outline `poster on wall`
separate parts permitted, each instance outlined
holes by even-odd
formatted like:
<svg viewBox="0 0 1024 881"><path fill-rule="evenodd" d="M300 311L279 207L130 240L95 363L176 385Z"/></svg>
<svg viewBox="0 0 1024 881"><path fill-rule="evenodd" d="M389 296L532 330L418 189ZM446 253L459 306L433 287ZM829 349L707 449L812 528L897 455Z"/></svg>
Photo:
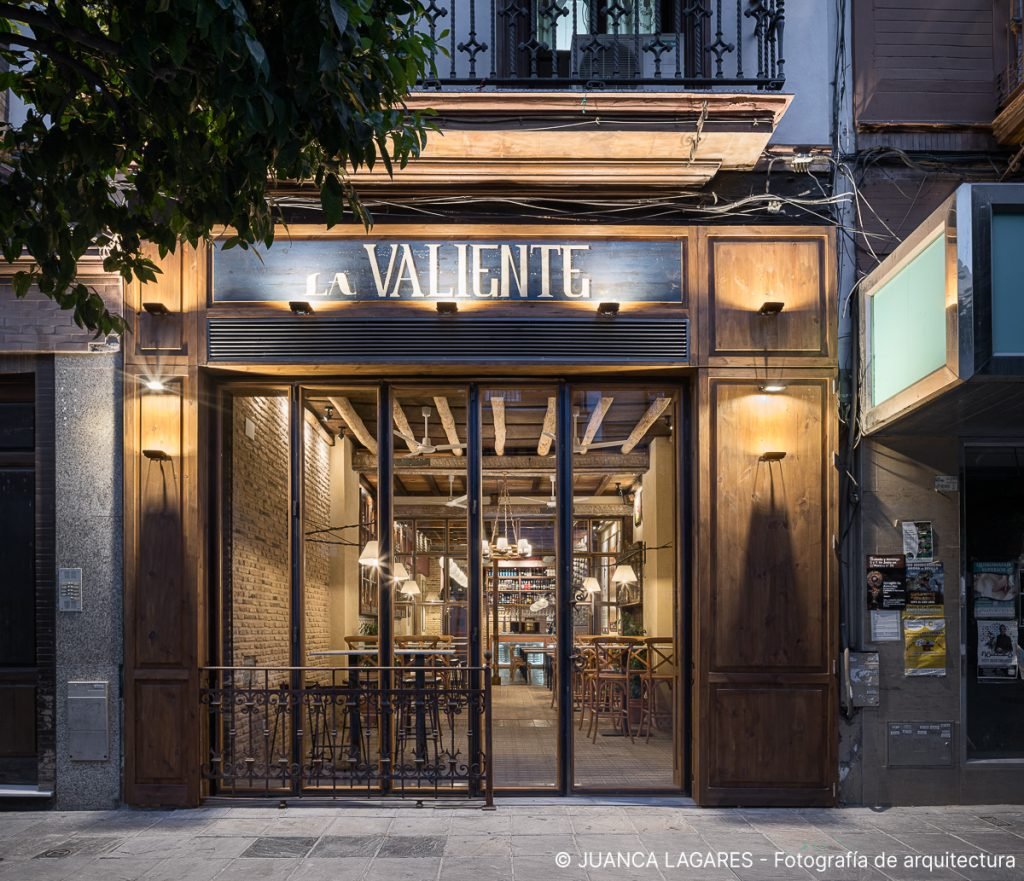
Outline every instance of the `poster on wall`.
<svg viewBox="0 0 1024 881"><path fill-rule="evenodd" d="M931 562L934 558L934 533L931 521L903 521L901 524L902 528L903 548L907 563L918 562Z"/></svg>
<svg viewBox="0 0 1024 881"><path fill-rule="evenodd" d="M908 565L906 572L907 594L907 608L918 616L942 616L944 601L944 570L942 562L935 562L925 565Z"/></svg>
<svg viewBox="0 0 1024 881"><path fill-rule="evenodd" d="M1016 622L1000 620L977 621L978 635L978 679L982 681L1013 681L1017 675L1018 647Z"/></svg>
<svg viewBox="0 0 1024 881"><path fill-rule="evenodd" d="M905 664L905 676L946 676L946 626L944 618L936 617L920 617L908 615L903 620Z"/></svg>
<svg viewBox="0 0 1024 881"><path fill-rule="evenodd" d="M902 610L906 605L906 559L904 555L868 555L866 579L868 610Z"/></svg>
<svg viewBox="0 0 1024 881"><path fill-rule="evenodd" d="M972 566L974 613L975 619L995 619L1016 618L1016 600L1018 589L1016 579L1015 564L1011 562L974 562Z"/></svg>
<svg viewBox="0 0 1024 881"><path fill-rule="evenodd" d="M894 641L900 641L900 612L896 610L892 611L872 610L870 615L871 637L871 642Z"/></svg>

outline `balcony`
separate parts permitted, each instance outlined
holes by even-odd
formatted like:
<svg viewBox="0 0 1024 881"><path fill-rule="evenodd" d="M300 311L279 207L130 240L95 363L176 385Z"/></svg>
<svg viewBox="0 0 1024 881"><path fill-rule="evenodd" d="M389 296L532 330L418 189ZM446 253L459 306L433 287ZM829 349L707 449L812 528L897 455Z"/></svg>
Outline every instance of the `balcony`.
<svg viewBox="0 0 1024 881"><path fill-rule="evenodd" d="M993 123L993 132L1000 143L1013 146L1024 144L1024 0L1008 0L1010 9L1007 27L1006 66L999 77L998 86L1000 111Z"/></svg>
<svg viewBox="0 0 1024 881"><path fill-rule="evenodd" d="M428 0L423 26L439 46L433 75L422 83L423 90L471 89L747 89L779 91L784 85L784 0L476 0Z"/></svg>

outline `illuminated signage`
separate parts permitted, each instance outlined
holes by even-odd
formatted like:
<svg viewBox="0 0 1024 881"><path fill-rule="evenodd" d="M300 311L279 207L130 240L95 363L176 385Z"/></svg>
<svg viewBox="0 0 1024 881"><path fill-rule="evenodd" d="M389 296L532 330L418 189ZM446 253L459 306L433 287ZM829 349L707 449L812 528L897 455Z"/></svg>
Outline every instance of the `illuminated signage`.
<svg viewBox="0 0 1024 881"><path fill-rule="evenodd" d="M679 241L546 240L542 241L441 241L410 240L384 241L315 239L281 240L266 250L214 247L212 255L212 302L316 300L390 302L452 299L510 301L562 301L683 302L682 248Z"/></svg>

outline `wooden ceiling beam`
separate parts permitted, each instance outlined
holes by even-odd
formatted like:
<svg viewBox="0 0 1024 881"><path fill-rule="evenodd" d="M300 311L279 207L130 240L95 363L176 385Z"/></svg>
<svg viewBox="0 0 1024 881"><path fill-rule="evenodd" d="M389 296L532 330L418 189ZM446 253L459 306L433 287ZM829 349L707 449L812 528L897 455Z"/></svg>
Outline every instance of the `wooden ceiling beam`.
<svg viewBox="0 0 1024 881"><path fill-rule="evenodd" d="M591 416L581 443L581 453L587 454L589 444L593 442L604 418L613 402L614 397L601 397Z"/></svg>
<svg viewBox="0 0 1024 881"><path fill-rule="evenodd" d="M547 456L550 451L555 433L556 427L557 398L548 396L546 410L537 447L537 455L542 456Z"/></svg>
<svg viewBox="0 0 1024 881"><path fill-rule="evenodd" d="M623 455L618 453L596 452L578 460L573 467L574 474L641 474L649 470L649 454L644 451ZM550 457L509 455L505 456L483 456L482 469L485 474L492 476L507 474L510 479L523 478L548 477L555 472L555 463ZM396 458L393 463L396 472L415 474L430 474L446 477L450 474L460 479L465 478L465 460L451 455L434 455L402 458ZM377 456L358 449L353 455L353 470L359 473L375 474L377 469Z"/></svg>
<svg viewBox="0 0 1024 881"><path fill-rule="evenodd" d="M379 449L377 442L370 433L348 398L340 397L328 397L329 400L354 436L375 458Z"/></svg>
<svg viewBox="0 0 1024 881"><path fill-rule="evenodd" d="M393 418L396 426L410 452L416 452L419 448L416 438L404 411L396 397L393 400Z"/></svg>
<svg viewBox="0 0 1024 881"><path fill-rule="evenodd" d="M490 401L492 410L494 427L494 444L495 454L500 457L504 455L506 436L505 411L505 401L503 397L491 397Z"/></svg>
<svg viewBox="0 0 1024 881"><path fill-rule="evenodd" d="M457 429L456 423L454 418L447 398L443 396L435 396L433 400L441 421L442 426L448 439L448 443L456 446L451 452L456 456L461 456L463 451Z"/></svg>
<svg viewBox="0 0 1024 881"><path fill-rule="evenodd" d="M672 398L668 396L656 398L650 405L622 446L621 451L623 455L630 454L672 402Z"/></svg>

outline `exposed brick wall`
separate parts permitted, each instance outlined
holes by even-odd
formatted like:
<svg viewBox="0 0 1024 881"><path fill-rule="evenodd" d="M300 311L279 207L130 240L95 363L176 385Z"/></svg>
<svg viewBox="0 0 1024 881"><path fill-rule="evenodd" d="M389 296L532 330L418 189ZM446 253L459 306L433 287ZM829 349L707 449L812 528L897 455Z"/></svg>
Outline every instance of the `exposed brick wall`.
<svg viewBox="0 0 1024 881"><path fill-rule="evenodd" d="M329 459L331 448L320 433L307 423L304 428L305 464L304 487L304 529L306 533L304 571L304 615L306 664L312 666L329 666L324 658L311 657L310 652L331 649L329 593L329 553L330 545L308 540L310 532L330 527L330 482Z"/></svg>
<svg viewBox="0 0 1024 881"><path fill-rule="evenodd" d="M10 276L15 268L5 264L0 269L4 274L0 279L0 352L23 353L85 353L105 344L103 339L96 339L92 333L78 328L74 323L71 312L60 308L57 304L34 289L23 299L16 298L10 283ZM83 277L83 281L95 288L110 310L119 314L123 311L123 291L120 276Z"/></svg>
<svg viewBox="0 0 1024 881"><path fill-rule="evenodd" d="M238 397L234 399L232 426L231 523L231 664L242 666L248 658L255 658L256 665L286 667L290 662L289 494L288 402L285 397ZM247 418L255 424L255 439L250 439L245 432Z"/></svg>

